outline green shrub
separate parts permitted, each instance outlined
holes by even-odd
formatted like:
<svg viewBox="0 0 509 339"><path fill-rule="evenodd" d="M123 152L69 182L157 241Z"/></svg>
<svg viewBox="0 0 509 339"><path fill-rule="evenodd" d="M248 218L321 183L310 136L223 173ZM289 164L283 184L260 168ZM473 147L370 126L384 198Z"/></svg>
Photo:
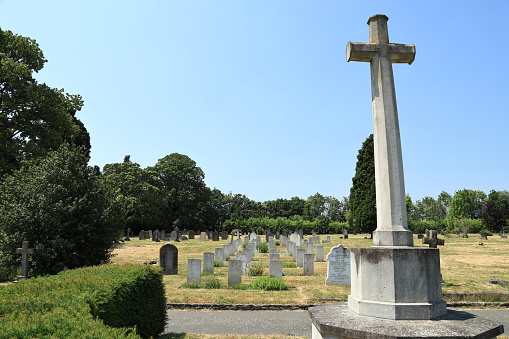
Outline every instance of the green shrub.
<svg viewBox="0 0 509 339"><path fill-rule="evenodd" d="M247 270L246 274L249 276L262 276L264 273L265 268L265 264L262 262L251 262Z"/></svg>
<svg viewBox="0 0 509 339"><path fill-rule="evenodd" d="M269 248L268 244L266 243L262 243L258 245L257 244L256 249L257 249L259 253L267 253Z"/></svg>
<svg viewBox="0 0 509 339"><path fill-rule="evenodd" d="M222 267L223 265L223 263L217 260L214 260L214 267Z"/></svg>
<svg viewBox="0 0 509 339"><path fill-rule="evenodd" d="M297 268L297 266L295 262L282 262L282 267L285 268Z"/></svg>
<svg viewBox="0 0 509 339"><path fill-rule="evenodd" d="M182 286L180 287L184 288L195 289L199 289L201 287L197 282L193 281L190 283L186 282L182 284Z"/></svg>
<svg viewBox="0 0 509 339"><path fill-rule="evenodd" d="M269 276L264 276L266 277L261 277L257 278L251 283L250 287L253 289L263 290L270 291L275 291L288 290L289 286L281 279L277 279L273 277Z"/></svg>
<svg viewBox="0 0 509 339"><path fill-rule="evenodd" d="M55 338L79 337L94 338L134 338L156 336L163 331L166 319L166 302L161 270L150 266L141 266L125 265L121 266L106 265L97 267L92 267L66 271L54 276L40 277L1 287L0 290L0 338L50 337Z"/></svg>
<svg viewBox="0 0 509 339"><path fill-rule="evenodd" d="M281 245L280 241L275 241L275 246L280 246Z"/></svg>
<svg viewBox="0 0 509 339"><path fill-rule="evenodd" d="M231 289L240 290L246 290L250 288L250 285L238 284L237 285L231 286L230 287Z"/></svg>
<svg viewBox="0 0 509 339"><path fill-rule="evenodd" d="M205 289L219 289L221 288L221 284L218 278L217 278L213 276L210 276L203 279L203 283L202 284Z"/></svg>

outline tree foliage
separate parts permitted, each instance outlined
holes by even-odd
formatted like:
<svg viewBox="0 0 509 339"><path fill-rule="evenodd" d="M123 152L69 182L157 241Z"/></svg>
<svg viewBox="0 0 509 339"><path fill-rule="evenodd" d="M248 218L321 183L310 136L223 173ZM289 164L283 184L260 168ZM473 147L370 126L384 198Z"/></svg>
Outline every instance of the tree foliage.
<svg viewBox="0 0 509 339"><path fill-rule="evenodd" d="M57 151L51 152L46 158L25 162L22 168L13 175L7 177L0 188L0 266L19 267L19 255L16 255L16 248L21 246L23 240L27 240L34 249L36 254L30 256L30 264L31 274L37 275L54 274L64 269L101 264L109 260L112 246L119 237L119 226L113 213L109 210L105 195L92 168L87 166L88 158L77 148L63 144Z"/></svg>
<svg viewBox="0 0 509 339"><path fill-rule="evenodd" d="M352 180L352 186L350 192L349 203L349 207L354 227L358 230L364 232L373 232L376 228L377 224L376 207L375 167L374 160L374 152L373 133L364 142L358 153L356 167L355 175Z"/></svg>
<svg viewBox="0 0 509 339"><path fill-rule="evenodd" d="M81 96L66 94L63 89L55 89L44 84L40 84L33 78L33 73L41 70L46 62L42 51L34 40L14 34L10 31L0 29L0 178L11 173L20 167L21 160L42 157L52 150L56 150L63 142L77 145L88 155L90 148L90 141L88 133L82 123L75 116L76 112L80 110L83 104Z"/></svg>
<svg viewBox="0 0 509 339"><path fill-rule="evenodd" d="M142 169L139 164L131 162L128 158L122 163L116 163L104 165L102 179L101 181L107 193L110 203L119 210L122 223L133 231L139 231L143 229L156 229L161 223L162 210L165 200L161 183L158 179L156 173L149 169Z"/></svg>
<svg viewBox="0 0 509 339"><path fill-rule="evenodd" d="M476 191L467 189L463 189L456 192L452 198L450 202L449 209L449 217L454 218L459 218L480 219L481 217L484 201L486 198L486 194L481 191Z"/></svg>
<svg viewBox="0 0 509 339"><path fill-rule="evenodd" d="M498 191L492 190L488 195L482 210L482 219L485 226L491 230L496 231L502 231L508 225L509 221L509 192L504 190L505 191Z"/></svg>

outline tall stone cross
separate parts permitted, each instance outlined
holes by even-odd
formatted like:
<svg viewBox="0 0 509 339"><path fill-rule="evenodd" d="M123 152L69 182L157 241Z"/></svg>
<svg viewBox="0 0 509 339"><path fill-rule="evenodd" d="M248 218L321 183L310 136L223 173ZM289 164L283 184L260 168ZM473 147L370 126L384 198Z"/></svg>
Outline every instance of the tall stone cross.
<svg viewBox="0 0 509 339"><path fill-rule="evenodd" d="M16 249L16 253L22 255L21 270L21 275L17 277L18 280L25 279L29 278L28 277L28 255L30 255L34 253L34 249L33 248L29 248L29 241L23 241L22 244L22 248L18 248Z"/></svg>
<svg viewBox="0 0 509 339"><path fill-rule="evenodd" d="M387 25L388 17L384 15L374 15L368 19L370 41L368 43L348 42L347 47L347 61L355 61L370 62L372 95L372 104L374 135L376 196L377 214L377 228L373 236L373 246L413 246L413 239L412 232L408 229L403 167L399 127L392 63L413 63L415 56L415 48L413 44L409 45L389 43L388 29Z"/></svg>

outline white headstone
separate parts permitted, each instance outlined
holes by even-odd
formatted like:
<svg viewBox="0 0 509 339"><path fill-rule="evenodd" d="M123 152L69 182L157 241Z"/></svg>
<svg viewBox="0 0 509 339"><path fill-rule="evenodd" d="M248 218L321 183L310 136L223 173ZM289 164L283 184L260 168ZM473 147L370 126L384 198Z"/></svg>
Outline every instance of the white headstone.
<svg viewBox="0 0 509 339"><path fill-rule="evenodd" d="M204 253L203 266L203 272L213 274L214 272L214 253L210 252L206 252Z"/></svg>
<svg viewBox="0 0 509 339"><path fill-rule="evenodd" d="M310 276L314 275L314 254L310 253L312 254L305 253L304 255L303 264L303 275L306 276Z"/></svg>
<svg viewBox="0 0 509 339"><path fill-rule="evenodd" d="M280 279L282 278L282 261L280 260L270 260L269 263L269 276Z"/></svg>
<svg viewBox="0 0 509 339"><path fill-rule="evenodd" d="M341 245L339 245L332 248L327 256L327 272L326 285L351 285L350 259L350 251L346 248Z"/></svg>
<svg viewBox="0 0 509 339"><path fill-rule="evenodd" d="M193 283L200 284L201 282L201 259L191 258L188 261L187 279L187 283Z"/></svg>
<svg viewBox="0 0 509 339"><path fill-rule="evenodd" d="M230 259L228 262L228 287L229 287L240 284L241 283L242 271L242 261L238 259Z"/></svg>

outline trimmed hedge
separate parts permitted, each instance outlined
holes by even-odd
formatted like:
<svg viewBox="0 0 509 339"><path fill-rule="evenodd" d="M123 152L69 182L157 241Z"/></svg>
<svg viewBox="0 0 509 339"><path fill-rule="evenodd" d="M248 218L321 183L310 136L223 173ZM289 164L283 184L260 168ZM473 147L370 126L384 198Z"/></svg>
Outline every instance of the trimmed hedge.
<svg viewBox="0 0 509 339"><path fill-rule="evenodd" d="M39 277L0 287L0 338L67 338L71 337L90 338L135 338L156 336L164 331L166 319L166 302L161 270L150 266L138 266L130 265L122 266L105 265L65 271L55 276Z"/></svg>

